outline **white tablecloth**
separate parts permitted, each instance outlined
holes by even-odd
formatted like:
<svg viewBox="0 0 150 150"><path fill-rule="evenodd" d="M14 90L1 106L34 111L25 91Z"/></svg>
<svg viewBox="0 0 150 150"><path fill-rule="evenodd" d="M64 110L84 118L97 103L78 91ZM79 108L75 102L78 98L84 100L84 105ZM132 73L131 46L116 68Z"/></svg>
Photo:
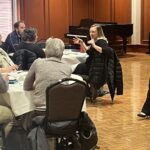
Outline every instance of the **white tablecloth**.
<svg viewBox="0 0 150 150"><path fill-rule="evenodd" d="M9 89L7 93L1 94L0 95L0 104L6 106L10 107L12 110L15 116L19 116L28 112L35 110L35 107L32 100L32 91L24 91L23 88L23 81L27 72L20 72L20 71L18 72L10 73L9 77L11 81L12 80L16 79L18 80L17 82L13 84L9 84Z"/></svg>
<svg viewBox="0 0 150 150"><path fill-rule="evenodd" d="M35 110L35 105L33 103L32 96L33 92L31 91L24 91L23 88L23 81L27 72L15 72L17 73L12 73L10 74L10 78L13 79L15 78L19 81L14 84L10 84L9 87L8 93L0 94L0 105L2 105L7 106L11 108L15 116L19 116L28 112ZM76 75L71 75L71 77L76 79L83 80L80 76ZM84 102L83 109L85 112L86 108L86 102Z"/></svg>
<svg viewBox="0 0 150 150"><path fill-rule="evenodd" d="M88 56L87 53L75 52L71 50L64 50L63 57L62 56L62 61L65 62L71 66L72 70L73 72L74 70L79 63L84 63L86 60Z"/></svg>

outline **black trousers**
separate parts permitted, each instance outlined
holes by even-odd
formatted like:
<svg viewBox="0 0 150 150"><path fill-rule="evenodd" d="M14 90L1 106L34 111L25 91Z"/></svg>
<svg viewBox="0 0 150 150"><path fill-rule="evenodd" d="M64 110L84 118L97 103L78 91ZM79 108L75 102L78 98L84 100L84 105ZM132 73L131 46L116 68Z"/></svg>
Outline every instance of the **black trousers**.
<svg viewBox="0 0 150 150"><path fill-rule="evenodd" d="M145 114L150 116L150 80L149 82L149 89L147 93L147 97L142 109L142 113L143 111Z"/></svg>
<svg viewBox="0 0 150 150"><path fill-rule="evenodd" d="M142 113L143 111L146 115L150 115L150 90L148 90L147 97L142 109Z"/></svg>

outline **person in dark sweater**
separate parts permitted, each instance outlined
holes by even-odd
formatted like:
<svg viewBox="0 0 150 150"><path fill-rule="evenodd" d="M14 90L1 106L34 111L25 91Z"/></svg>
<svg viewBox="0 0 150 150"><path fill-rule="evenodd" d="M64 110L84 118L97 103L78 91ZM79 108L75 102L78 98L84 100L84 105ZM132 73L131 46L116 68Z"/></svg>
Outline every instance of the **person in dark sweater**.
<svg viewBox="0 0 150 150"><path fill-rule="evenodd" d="M30 28L26 28L22 34L22 42L18 45L17 50L25 49L30 51L36 54L37 58L45 58L45 54L44 52L36 43L38 37L37 34L37 29L36 29L32 27L28 27Z"/></svg>
<svg viewBox="0 0 150 150"><path fill-rule="evenodd" d="M14 24L14 31L10 33L7 37L5 41L6 51L8 53L14 53L16 51L17 47L21 41L22 39L21 40L21 35L25 28L25 25L23 21L19 21L15 23Z"/></svg>

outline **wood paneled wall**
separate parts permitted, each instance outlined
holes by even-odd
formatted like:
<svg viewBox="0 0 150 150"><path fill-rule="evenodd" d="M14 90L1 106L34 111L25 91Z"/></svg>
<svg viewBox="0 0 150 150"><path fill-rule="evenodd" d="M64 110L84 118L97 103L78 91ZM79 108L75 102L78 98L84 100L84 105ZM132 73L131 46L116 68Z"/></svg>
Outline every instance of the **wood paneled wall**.
<svg viewBox="0 0 150 150"><path fill-rule="evenodd" d="M46 33L45 14L46 9L45 8L45 1L43 0L20 0L20 16L21 20L24 20L26 25L26 26L30 27L28 26L34 27L38 29L38 36L41 38L45 38Z"/></svg>
<svg viewBox="0 0 150 150"><path fill-rule="evenodd" d="M57 4L56 1L52 0L50 0L49 3L49 17L48 21L49 20L50 36L58 37L62 39L64 38L64 32L65 34L68 29L69 23L69 0L57 0Z"/></svg>
<svg viewBox="0 0 150 150"><path fill-rule="evenodd" d="M24 20L27 27L32 26L36 27L38 29L38 33L39 39L45 39L51 36L58 37L66 41L64 37L64 33L68 32L69 26L70 25L79 25L81 19L84 18L91 18L92 11L91 10L93 9L89 9L90 4L90 0L31 0L18 0L18 5L20 5L20 15L19 15L21 20Z"/></svg>
<svg viewBox="0 0 150 150"><path fill-rule="evenodd" d="M89 18L89 0L72 0L72 24L75 25L79 25L81 19L84 18Z"/></svg>
<svg viewBox="0 0 150 150"><path fill-rule="evenodd" d="M131 23L131 0L116 0L112 1L114 2L114 8L111 10L115 13L114 14L113 18L115 22L122 24L126 24Z"/></svg>
<svg viewBox="0 0 150 150"><path fill-rule="evenodd" d="M123 23L126 24L131 23L131 0L94 0L94 20L104 22L115 22L123 24Z"/></svg>
<svg viewBox="0 0 150 150"><path fill-rule="evenodd" d="M148 35L150 31L150 0L142 0L142 12L141 16L143 17L141 17L142 21L141 19L142 24L141 33L141 37L142 43L147 43L148 41Z"/></svg>
<svg viewBox="0 0 150 150"><path fill-rule="evenodd" d="M20 8L20 18L25 21L26 25L29 26L33 26L37 28L39 32L39 38L45 38L45 39L51 36L57 37L63 39L66 43L67 41L64 37L64 33L68 32L68 29L69 25L79 25L81 19L84 18L90 18L96 20L94 21L107 22L116 22L122 24L126 24L131 23L131 0L18 0L18 4ZM149 18L150 14L150 1L148 0L143 0L142 3L142 27L141 31L142 33L141 40L143 41L147 41L148 39L148 33L150 30L150 22Z"/></svg>
<svg viewBox="0 0 150 150"><path fill-rule="evenodd" d="M98 21L103 22L111 22L112 20L112 4L111 0L94 0L94 20L98 22Z"/></svg>

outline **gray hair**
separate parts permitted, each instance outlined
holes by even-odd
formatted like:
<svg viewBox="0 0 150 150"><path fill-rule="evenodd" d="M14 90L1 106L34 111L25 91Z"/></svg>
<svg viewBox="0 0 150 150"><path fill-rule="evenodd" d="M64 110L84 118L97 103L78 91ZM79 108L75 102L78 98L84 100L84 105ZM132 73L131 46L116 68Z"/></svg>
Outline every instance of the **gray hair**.
<svg viewBox="0 0 150 150"><path fill-rule="evenodd" d="M55 38L48 38L46 41L46 50L45 51L46 57L56 57L61 59L62 55L63 55L64 47L65 47L64 43L61 39Z"/></svg>

